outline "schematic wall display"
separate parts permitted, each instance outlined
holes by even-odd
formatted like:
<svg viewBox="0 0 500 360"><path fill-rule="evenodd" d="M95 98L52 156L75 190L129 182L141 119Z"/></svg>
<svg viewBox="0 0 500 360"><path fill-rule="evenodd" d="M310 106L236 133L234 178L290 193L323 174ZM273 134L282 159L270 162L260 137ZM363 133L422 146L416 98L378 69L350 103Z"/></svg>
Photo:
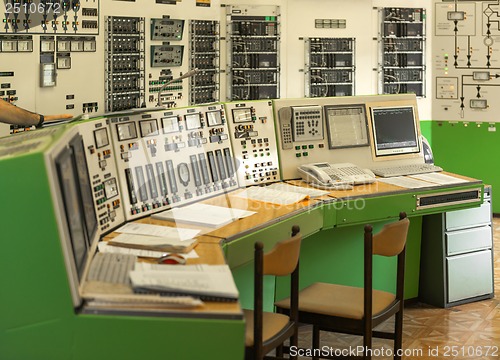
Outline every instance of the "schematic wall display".
<svg viewBox="0 0 500 360"><path fill-rule="evenodd" d="M194 113L196 114L188 114L184 116L186 124L186 129L189 130L198 129L202 127L200 114L198 113Z"/></svg>
<svg viewBox="0 0 500 360"><path fill-rule="evenodd" d="M83 7L80 1L38 0L14 0L0 2L0 12L4 17L2 22L6 25L2 29L7 33L17 33L19 32L37 34L98 34L99 22L99 0L93 1L84 1Z"/></svg>
<svg viewBox="0 0 500 360"><path fill-rule="evenodd" d="M177 116L172 116L170 117L164 117L160 120L162 120L163 133L165 134L179 132L179 120Z"/></svg>
<svg viewBox="0 0 500 360"><path fill-rule="evenodd" d="M219 111L209 111L211 112L207 112L206 115L208 126L213 126L222 125L222 119L221 112Z"/></svg>
<svg viewBox="0 0 500 360"><path fill-rule="evenodd" d="M94 137L97 149L104 147L109 145L109 139L108 135L107 128L100 128L102 129L95 130L94 133Z"/></svg>
<svg viewBox="0 0 500 360"><path fill-rule="evenodd" d="M116 124L117 129L118 139L120 141L128 140L137 138L137 133L136 126L134 122L130 122L126 123Z"/></svg>
<svg viewBox="0 0 500 360"><path fill-rule="evenodd" d="M500 103L496 100L500 95L500 26L500 0L486 1L435 1L433 49L433 74L435 78L433 90L432 120L464 120L468 119L476 121L499 122Z"/></svg>
<svg viewBox="0 0 500 360"><path fill-rule="evenodd" d="M252 116L251 109L249 108L234 108L236 109L232 109L233 119L234 123L242 123L251 122L252 120Z"/></svg>
<svg viewBox="0 0 500 360"><path fill-rule="evenodd" d="M156 120L155 119L152 119L148 120L143 120L139 121L141 133L142 138L143 137L147 137L149 136L158 135L158 125Z"/></svg>

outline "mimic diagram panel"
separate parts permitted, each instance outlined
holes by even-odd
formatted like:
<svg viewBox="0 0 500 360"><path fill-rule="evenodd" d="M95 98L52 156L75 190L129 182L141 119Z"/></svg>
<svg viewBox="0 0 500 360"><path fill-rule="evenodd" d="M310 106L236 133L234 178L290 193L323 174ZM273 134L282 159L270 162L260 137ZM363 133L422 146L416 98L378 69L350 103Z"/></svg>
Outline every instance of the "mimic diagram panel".
<svg viewBox="0 0 500 360"><path fill-rule="evenodd" d="M414 93L418 96L426 96L425 89L426 68L425 64L426 26L426 10L421 8L380 8L379 13L380 22L379 45L379 94L388 94Z"/></svg>
<svg viewBox="0 0 500 360"><path fill-rule="evenodd" d="M432 113L434 120L454 120L500 122L497 115L500 110L500 105L497 100L500 94L500 1L474 1L436 2L435 7L435 17L433 47L434 80L433 89L434 99Z"/></svg>
<svg viewBox="0 0 500 360"><path fill-rule="evenodd" d="M65 34L98 34L99 28L99 0L8 0L0 2L0 18L3 18L1 23L2 33L11 34Z"/></svg>
<svg viewBox="0 0 500 360"><path fill-rule="evenodd" d="M280 97L280 68L279 51L280 37L279 6L242 6L232 5L227 7L226 41L228 58L227 79L227 100L240 101L263 99L274 99Z"/></svg>
<svg viewBox="0 0 500 360"><path fill-rule="evenodd" d="M108 125L105 118L82 123L77 125L78 131L81 135L83 143L83 150L85 154L85 159L79 159L82 163L76 165L88 167L90 186L92 193L92 202L94 205L98 228L101 234L108 232L123 223L125 219L123 205L121 200L122 196L119 186L119 179L117 171L114 150Z"/></svg>
<svg viewBox="0 0 500 360"><path fill-rule="evenodd" d="M272 101L252 101L243 103L235 102L225 104L227 116L233 148L238 165L237 172L240 184L248 186L258 184L273 182L280 180L279 167L273 111Z"/></svg>
<svg viewBox="0 0 500 360"><path fill-rule="evenodd" d="M355 73L355 38L305 38L306 56L305 97L351 96L354 95Z"/></svg>
<svg viewBox="0 0 500 360"><path fill-rule="evenodd" d="M123 198L126 220L132 219L165 209L208 197L238 188L238 184L225 113L223 105L211 105L202 107L165 110L118 116L109 118L111 136L113 141Z"/></svg>

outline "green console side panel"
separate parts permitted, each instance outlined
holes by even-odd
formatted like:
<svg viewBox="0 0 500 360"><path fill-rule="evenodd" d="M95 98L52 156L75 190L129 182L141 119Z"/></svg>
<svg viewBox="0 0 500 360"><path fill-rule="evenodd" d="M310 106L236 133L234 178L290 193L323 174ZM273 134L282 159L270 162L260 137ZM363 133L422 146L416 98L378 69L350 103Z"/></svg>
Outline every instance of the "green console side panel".
<svg viewBox="0 0 500 360"><path fill-rule="evenodd" d="M67 359L72 343L71 319L74 315L72 301L55 217L42 153L35 153L12 159L5 158L0 161L0 187L2 191L2 214L0 221L2 250L0 254L0 281L2 288L0 300L0 359Z"/></svg>
<svg viewBox="0 0 500 360"><path fill-rule="evenodd" d="M499 125L495 124L467 122L427 121L421 123L422 132L428 139L431 143L434 156L435 163L447 171L463 175L482 180L486 184L491 184L493 188L500 187L500 168L497 164L497 157L500 152L500 132ZM493 197L492 204L494 213L500 213L500 193L496 191L492 191Z"/></svg>
<svg viewBox="0 0 500 360"><path fill-rule="evenodd" d="M118 316L94 315L79 315L76 320L77 330L75 336L75 346L72 359L76 360L143 359L187 359L240 360L244 359L244 337L245 325L243 320L192 319L171 317L167 318Z"/></svg>

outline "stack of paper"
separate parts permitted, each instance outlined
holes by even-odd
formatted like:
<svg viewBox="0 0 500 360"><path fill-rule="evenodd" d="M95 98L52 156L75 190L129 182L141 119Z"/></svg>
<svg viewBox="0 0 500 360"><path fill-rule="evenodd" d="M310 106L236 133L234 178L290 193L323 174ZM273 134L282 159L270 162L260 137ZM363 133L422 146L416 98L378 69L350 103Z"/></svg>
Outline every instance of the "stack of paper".
<svg viewBox="0 0 500 360"><path fill-rule="evenodd" d="M239 219L255 214L255 211L250 211L211 205L196 203L180 208L175 208L159 213L152 215L153 218L158 219L171 221L188 223L205 226L214 227L219 227L227 224Z"/></svg>
<svg viewBox="0 0 500 360"><path fill-rule="evenodd" d="M330 192L321 190L292 185L285 183L274 183L266 187L269 189L271 189L275 190L296 193L306 195L312 198L323 196L329 194L329 193Z"/></svg>
<svg viewBox="0 0 500 360"><path fill-rule="evenodd" d="M122 233L108 242L111 245L138 249L171 252L180 252L185 253L190 251L197 245L197 240L193 238L199 233L199 230L186 229L138 223L128 223L115 231Z"/></svg>
<svg viewBox="0 0 500 360"><path fill-rule="evenodd" d="M236 196L241 197L248 199L271 203L281 205L290 205L309 198L309 195L300 193L273 189L266 187L252 186L241 192L236 194Z"/></svg>
<svg viewBox="0 0 500 360"><path fill-rule="evenodd" d="M196 297L202 300L215 301L237 301L239 293L235 284L230 270L227 265L187 265L183 266L169 265L143 264L130 273L130 277L134 291L140 293L152 293L166 295L184 295Z"/></svg>

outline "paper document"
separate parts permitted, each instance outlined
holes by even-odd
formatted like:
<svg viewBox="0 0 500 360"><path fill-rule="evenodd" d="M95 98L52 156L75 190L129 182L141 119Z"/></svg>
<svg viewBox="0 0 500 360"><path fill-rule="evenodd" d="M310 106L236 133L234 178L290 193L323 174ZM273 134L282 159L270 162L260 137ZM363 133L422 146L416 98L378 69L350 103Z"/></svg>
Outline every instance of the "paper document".
<svg viewBox="0 0 500 360"><path fill-rule="evenodd" d="M460 178L456 178L456 177L441 173L427 173L425 174L411 175L411 177L416 179L430 182L436 184L444 185L457 183L461 183L468 182L468 181Z"/></svg>
<svg viewBox="0 0 500 360"><path fill-rule="evenodd" d="M135 270L130 272L130 277L134 291L148 293L156 293L170 295L187 295L197 297L203 300L222 301L236 301L239 294L233 279L231 271L227 265L184 266L172 265L162 265L148 270Z"/></svg>
<svg viewBox="0 0 500 360"><path fill-rule="evenodd" d="M160 237L173 240L177 240L182 241L191 239L197 236L200 230L189 229L148 224L136 223L128 223L116 230L116 232L132 234L145 235Z"/></svg>
<svg viewBox="0 0 500 360"><path fill-rule="evenodd" d="M147 250L151 250L169 252L178 252L185 253L190 251L197 245L198 241L195 239L181 240L170 237L164 237L123 233L108 241L108 245Z"/></svg>
<svg viewBox="0 0 500 360"><path fill-rule="evenodd" d="M304 194L300 194L295 192L282 191L278 190L270 189L266 187L252 186L234 196L236 196L249 199L281 205L290 205L309 198L309 196Z"/></svg>
<svg viewBox="0 0 500 360"><path fill-rule="evenodd" d="M404 176L396 176L398 177L382 178L377 178L377 181L385 183L394 185L405 188L420 188L432 186L433 185L428 182L424 181Z"/></svg>
<svg viewBox="0 0 500 360"><path fill-rule="evenodd" d="M329 193L330 192L321 190L292 185L284 183L274 183L266 187L269 189L273 189L274 190L290 192L307 195L312 198L317 197L323 196L329 194Z"/></svg>
<svg viewBox="0 0 500 360"><path fill-rule="evenodd" d="M250 216L257 212L232 208L196 203L190 205L178 208L174 208L163 212L151 215L153 218L171 221L188 223L213 227L220 227L239 219Z"/></svg>
<svg viewBox="0 0 500 360"><path fill-rule="evenodd" d="M106 241L102 241L98 243L98 248L100 252L107 252L114 253L127 254L134 255L139 257L158 258L165 255L169 252L163 251L145 250L132 248L128 248L119 246L115 246L109 245ZM199 256L194 249L187 253L183 253L182 256L187 259L190 258L199 258Z"/></svg>

